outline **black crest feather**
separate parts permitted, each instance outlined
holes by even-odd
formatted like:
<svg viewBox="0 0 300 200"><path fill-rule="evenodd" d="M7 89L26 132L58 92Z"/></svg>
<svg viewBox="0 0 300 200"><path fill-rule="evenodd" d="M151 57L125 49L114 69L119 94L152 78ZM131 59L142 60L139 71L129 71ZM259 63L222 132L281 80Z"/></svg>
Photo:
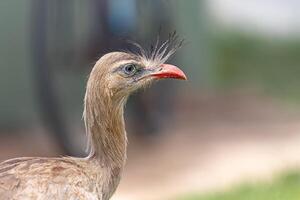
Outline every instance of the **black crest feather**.
<svg viewBox="0 0 300 200"><path fill-rule="evenodd" d="M168 39L164 41L162 41L161 42L159 34L154 44L151 44L149 49L145 49L139 44L135 42L129 41L129 43L136 47L137 50L130 53L137 54L144 59L159 64L165 63L179 48L181 48L184 42L184 39L180 39L176 31L168 34Z"/></svg>

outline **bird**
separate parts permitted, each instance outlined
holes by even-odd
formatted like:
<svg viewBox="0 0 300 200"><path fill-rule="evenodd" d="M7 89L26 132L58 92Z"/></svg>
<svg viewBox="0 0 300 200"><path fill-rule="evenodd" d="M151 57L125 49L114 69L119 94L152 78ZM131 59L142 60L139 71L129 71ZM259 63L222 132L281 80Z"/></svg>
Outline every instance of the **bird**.
<svg viewBox="0 0 300 200"><path fill-rule="evenodd" d="M164 63L170 58L180 46L182 42L178 42L174 45L176 37L173 35L169 39L162 43L152 46L151 50L146 51L139 44L133 43L139 49L135 52L129 51L121 51L111 52L104 55L96 62L87 80L86 91L84 99L84 106L83 117L87 136L88 146L88 155L82 158L69 156L48 158L40 157L28 157L16 158L5 161L0 164L0 200L10 199L17 200L64 200L68 199L73 200L109 200L116 190L120 180L126 160L127 138L124 119L124 107L130 94L137 90L148 86L160 79L172 78L186 80L187 78L183 71L174 65Z"/></svg>

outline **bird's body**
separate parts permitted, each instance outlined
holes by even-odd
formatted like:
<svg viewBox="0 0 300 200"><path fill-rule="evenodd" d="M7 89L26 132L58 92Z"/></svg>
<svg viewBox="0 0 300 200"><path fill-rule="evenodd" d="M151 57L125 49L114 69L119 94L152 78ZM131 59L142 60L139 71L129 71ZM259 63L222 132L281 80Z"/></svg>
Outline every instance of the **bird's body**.
<svg viewBox="0 0 300 200"><path fill-rule="evenodd" d="M108 177L111 175L108 169L103 168L98 164L91 161L86 161L82 159L66 158L22 158L9 160L1 164L0 171L0 199L45 200L55 199L90 200L106 199L101 195L106 194L111 195L119 180L115 180L115 184L109 183ZM111 191L101 191L103 187L109 189L108 185L114 185Z"/></svg>
<svg viewBox="0 0 300 200"><path fill-rule="evenodd" d="M130 93L160 78L171 78L186 79L185 74L173 65L162 64L174 51L170 51L166 54L166 50L163 45L161 48L155 50L151 57L146 57L144 54L140 55L130 53L118 52L109 53L100 58L94 67L91 73L88 81L84 103L84 118L90 149L89 155L85 158L64 157L58 158L18 158L5 161L0 164L0 200L12 199L13 200L64 200L68 199L73 200L108 200L117 188L126 159L126 150L127 142L124 119L123 116L124 106Z"/></svg>

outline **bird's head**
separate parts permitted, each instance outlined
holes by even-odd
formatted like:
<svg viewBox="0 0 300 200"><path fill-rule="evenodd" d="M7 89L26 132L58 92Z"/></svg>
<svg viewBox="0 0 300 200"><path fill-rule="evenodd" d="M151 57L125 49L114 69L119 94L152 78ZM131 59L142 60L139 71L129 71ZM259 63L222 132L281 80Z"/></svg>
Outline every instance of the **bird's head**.
<svg viewBox="0 0 300 200"><path fill-rule="evenodd" d="M113 52L107 54L100 58L96 65L94 69L95 75L100 85L108 90L111 94L111 96L124 96L128 95L132 92L151 83L156 80L165 78L186 79L185 75L180 69L173 65L161 63L156 63L150 60L148 60L136 55L122 52Z"/></svg>
<svg viewBox="0 0 300 200"><path fill-rule="evenodd" d="M172 78L186 80L185 74L176 66L165 63L170 56L181 46L182 42L177 42L177 36L173 33L167 41L159 45L158 41L151 50L147 52L137 44L135 44L139 50L137 53L127 52L113 52L106 54L99 59L95 65L91 73L87 84L87 88L84 103L84 111L83 116L85 121L86 131L88 135L89 147L91 150L90 156L94 154L95 148L100 143L102 154L108 155L109 159L122 163L124 156L123 152L126 147L126 143L120 141L125 141L124 136L124 131L123 109L127 98L132 92L148 85L157 80L167 78ZM108 139L113 134L115 143Z"/></svg>
<svg viewBox="0 0 300 200"><path fill-rule="evenodd" d="M121 98L126 97L134 91L150 84L156 80L168 78L172 78L185 80L187 79L182 70L175 66L170 64L166 64L165 62L175 51L178 47L169 49L164 42L161 47L155 46L156 50L153 50L148 56L144 53L113 52L104 55L98 60L91 74L90 78L94 84L98 85L103 90L112 98Z"/></svg>

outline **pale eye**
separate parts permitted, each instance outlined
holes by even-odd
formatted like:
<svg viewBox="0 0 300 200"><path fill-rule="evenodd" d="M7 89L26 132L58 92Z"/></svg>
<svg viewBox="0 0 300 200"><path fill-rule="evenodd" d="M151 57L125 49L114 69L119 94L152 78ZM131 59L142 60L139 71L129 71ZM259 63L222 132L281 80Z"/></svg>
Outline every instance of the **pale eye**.
<svg viewBox="0 0 300 200"><path fill-rule="evenodd" d="M124 73L127 75L134 75L135 74L137 70L137 66L134 64L128 64L124 66L123 69Z"/></svg>

